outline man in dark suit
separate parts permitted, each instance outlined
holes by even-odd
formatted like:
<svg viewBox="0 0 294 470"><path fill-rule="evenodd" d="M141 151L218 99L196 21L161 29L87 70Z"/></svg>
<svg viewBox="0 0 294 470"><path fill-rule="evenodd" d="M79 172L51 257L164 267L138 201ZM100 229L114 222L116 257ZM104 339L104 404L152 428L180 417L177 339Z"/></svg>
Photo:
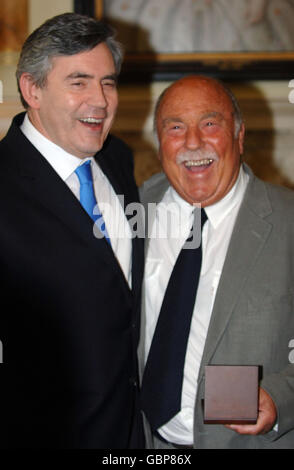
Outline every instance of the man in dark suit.
<svg viewBox="0 0 294 470"><path fill-rule="evenodd" d="M236 99L221 83L208 77L192 76L180 79L165 90L159 99L155 114L160 158L164 173L153 176L142 188L142 200L144 204L157 203L156 210L149 219L144 289L145 293L143 316L144 327L141 348L142 363L145 367L142 384L142 405L153 432L155 448L294 448L294 367L290 349L294 336L293 292L294 278L294 193L290 190L265 183L258 179L241 159L243 151L244 125ZM255 424L204 424L202 405L205 394L205 369L207 365L247 366L261 366L258 418ZM202 244L194 250L182 249L189 235L197 203L203 215ZM187 272L188 252L198 254ZM185 327L188 335L182 335Z"/></svg>
<svg viewBox="0 0 294 470"><path fill-rule="evenodd" d="M138 313L143 256L140 238L134 240L123 207L139 199L133 175L132 155L128 147L109 133L117 108L117 91L116 84L122 57L121 50L108 26L88 17L68 13L50 19L29 36L23 47L17 70L17 78L22 101L27 111L15 117L6 137L1 141L1 228L0 233L1 259L0 263L2 308L0 318L0 337L3 348L3 363L1 367L0 407L1 425L0 446L6 448L136 448L143 446L140 416L137 407L137 365L136 354L139 324Z"/></svg>

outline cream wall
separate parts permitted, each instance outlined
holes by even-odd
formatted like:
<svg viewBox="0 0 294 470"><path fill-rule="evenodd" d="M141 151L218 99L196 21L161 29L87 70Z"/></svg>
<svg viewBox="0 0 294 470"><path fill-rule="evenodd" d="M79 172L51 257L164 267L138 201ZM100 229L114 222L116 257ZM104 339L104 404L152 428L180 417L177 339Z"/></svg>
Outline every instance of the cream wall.
<svg viewBox="0 0 294 470"><path fill-rule="evenodd" d="M2 103L0 102L0 137L2 137L6 132L10 124L12 117L18 112L23 110L19 100L15 76L16 63L6 65L0 64L0 78L3 90ZM29 33L33 31L38 26L48 18L58 14L73 10L73 0L29 0Z"/></svg>
<svg viewBox="0 0 294 470"><path fill-rule="evenodd" d="M29 26L28 24L29 33L33 31L37 27L47 19L55 15L69 11L73 11L73 0L29 0ZM16 64L0 65L0 76L3 86L3 98L5 101L10 100L17 96L17 88L15 78L15 70Z"/></svg>
<svg viewBox="0 0 294 470"><path fill-rule="evenodd" d="M47 19L56 15L66 12L73 11L73 0L29 0L29 31L32 31Z"/></svg>

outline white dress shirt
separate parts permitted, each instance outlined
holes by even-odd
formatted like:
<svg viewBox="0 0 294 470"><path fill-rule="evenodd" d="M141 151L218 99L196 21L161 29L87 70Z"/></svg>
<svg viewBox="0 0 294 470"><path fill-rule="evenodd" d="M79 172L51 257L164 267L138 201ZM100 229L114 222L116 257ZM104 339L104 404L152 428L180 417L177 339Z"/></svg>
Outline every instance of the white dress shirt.
<svg viewBox="0 0 294 470"><path fill-rule="evenodd" d="M128 222L125 216L123 207L118 197L108 179L98 165L93 157L89 158L81 159L70 154L49 140L34 127L26 114L23 122L20 128L24 134L43 156L53 168L60 177L68 186L76 197L79 199L80 193L80 183L75 171L78 166L84 163L87 159L91 160L91 165L95 195L100 210L103 216L111 242L112 249L119 263L129 285L131 288L132 264L132 233Z"/></svg>
<svg viewBox="0 0 294 470"><path fill-rule="evenodd" d="M172 420L160 428L159 432L167 441L183 445L193 445L193 435L194 408L197 390L197 379L215 297L228 247L235 222L246 188L249 177L241 167L236 183L227 195L215 204L205 208L208 219L203 228L202 235L202 263L197 295L193 313L185 360L184 375L182 391L181 410ZM146 317L145 362L149 351L164 295L174 264L189 233L193 222L193 206L181 198L172 187L168 188L160 204L156 208L156 216L153 224L146 261L144 281L146 294L145 301ZM168 217L171 217L174 233L167 229ZM161 237L155 237L155 233L161 233ZM180 227L180 233L175 233ZM162 236L167 232L167 237Z"/></svg>

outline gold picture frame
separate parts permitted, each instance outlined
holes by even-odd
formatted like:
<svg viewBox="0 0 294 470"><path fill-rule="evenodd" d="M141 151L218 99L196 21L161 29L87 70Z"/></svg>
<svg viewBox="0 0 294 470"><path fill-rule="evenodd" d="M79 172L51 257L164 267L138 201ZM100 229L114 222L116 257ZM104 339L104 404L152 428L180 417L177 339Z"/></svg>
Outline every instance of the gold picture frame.
<svg viewBox="0 0 294 470"><path fill-rule="evenodd" d="M294 77L294 50L264 51L239 51L233 52L229 51L221 52L173 52L169 53L157 51L139 51L126 49L125 58L122 73L122 79L129 81L172 80L174 80L185 74L194 73L203 73L223 79L234 80L253 80L257 79L272 80L282 79L289 80ZM94 16L105 21L114 27L118 32L117 39L125 45L123 33L127 29L117 27L120 23L117 18L113 21L111 17L107 17L106 12L107 0L80 0L75 3L83 3L83 7L93 12ZM122 10L130 4L130 0L124 2L118 0L118 5ZM280 0L281 6L288 0ZM217 0L206 0L207 4ZM131 27L141 27L133 23ZM294 43L294 29L292 26L293 34L293 45ZM126 25L124 18L121 23ZM160 1L160 7L164 6Z"/></svg>
<svg viewBox="0 0 294 470"><path fill-rule="evenodd" d="M16 65L22 45L28 34L28 23L29 9L28 0L11 0L8 2L4 2L0 3L0 65L8 66L11 65Z"/></svg>

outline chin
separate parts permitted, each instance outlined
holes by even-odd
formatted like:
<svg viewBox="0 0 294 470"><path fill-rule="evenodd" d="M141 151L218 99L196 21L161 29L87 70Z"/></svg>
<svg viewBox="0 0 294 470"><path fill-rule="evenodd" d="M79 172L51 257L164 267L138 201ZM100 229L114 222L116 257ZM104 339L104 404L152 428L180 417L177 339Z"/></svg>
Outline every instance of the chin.
<svg viewBox="0 0 294 470"><path fill-rule="evenodd" d="M186 194L186 199L188 198L190 203L200 203L206 199L206 197L201 193L202 194L196 193L198 194L192 193L193 194L189 193L191 194Z"/></svg>
<svg viewBox="0 0 294 470"><path fill-rule="evenodd" d="M101 149L102 145L96 145L96 146L91 148L83 149L80 150L80 154L84 156L84 158L92 157L93 156Z"/></svg>

